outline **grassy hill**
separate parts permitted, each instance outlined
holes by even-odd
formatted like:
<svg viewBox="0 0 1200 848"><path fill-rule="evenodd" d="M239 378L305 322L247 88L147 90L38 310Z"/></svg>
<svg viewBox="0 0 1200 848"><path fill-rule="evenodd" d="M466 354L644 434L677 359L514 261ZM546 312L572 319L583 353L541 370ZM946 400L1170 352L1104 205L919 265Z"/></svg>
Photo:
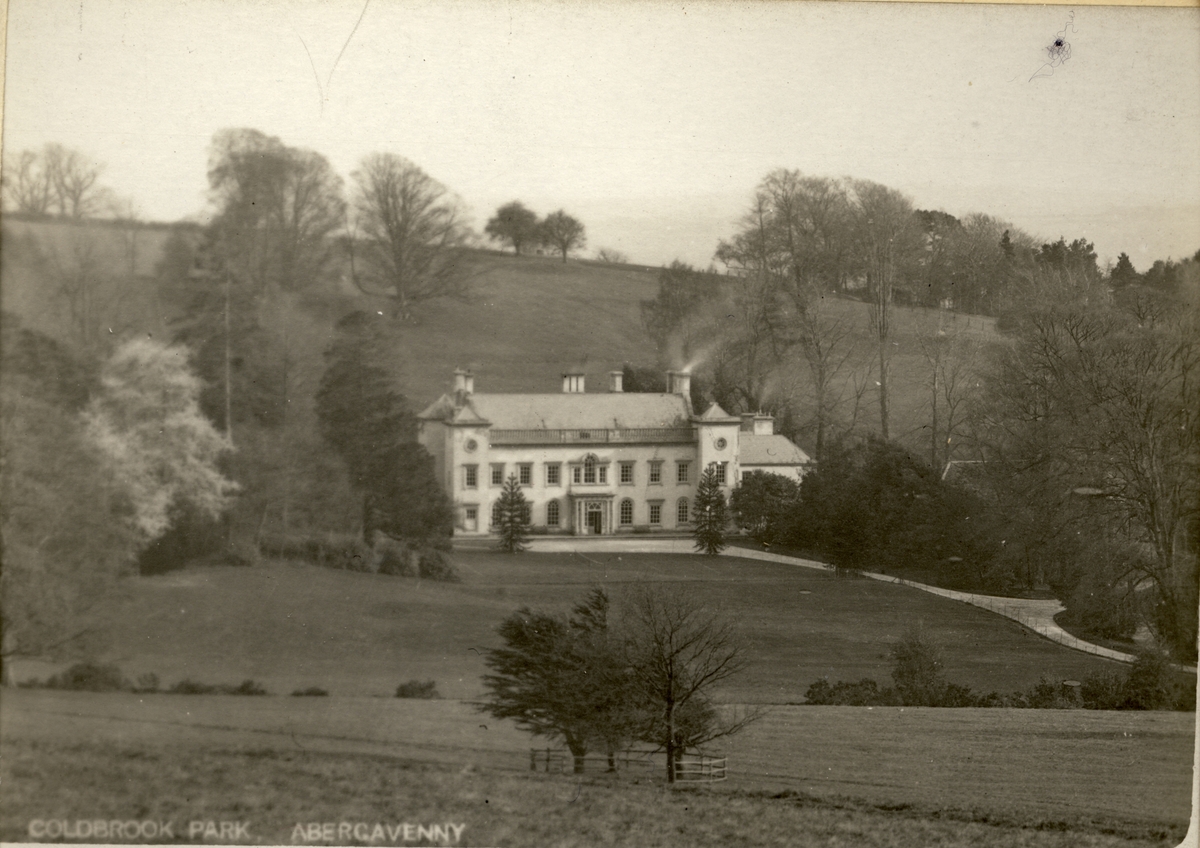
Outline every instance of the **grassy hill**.
<svg viewBox="0 0 1200 848"><path fill-rule="evenodd" d="M391 361L400 387L418 409L449 389L455 367L473 368L478 392L557 391L564 368L583 367L591 392L607 389L607 372L628 363L655 367L658 354L641 326L640 301L652 298L657 290L657 269L639 266L478 251L472 257L472 290L469 299L436 301L419 306L415 322L398 326ZM170 323L187 299L158 285L153 275L170 231L162 226L126 227L98 221L86 224L5 219L3 230L2 304L30 326L72 343L78 340L61 288L62 275L84 262L98 270L97 332L110 338L143 333L170 337ZM898 307L894 322L892 381L892 436L923 452L927 443L928 367L921 353L921 339L941 327L983 341L995 338L992 319ZM334 322L351 309L385 309L385 302L362 295L344 280L296 299L300 312L276 314L274 320L287 323L308 394L314 389ZM874 360L865 303L831 297L827 311L847 319L856 351L841 378L863 380L863 369ZM781 361L772 381L791 399L801 422L811 415L810 384L802 357L797 352ZM857 429L863 433L879 430L874 374L862 399Z"/></svg>
<svg viewBox="0 0 1200 848"><path fill-rule="evenodd" d="M889 646L915 626L945 646L948 677L978 690L1007 692L1034 684L1042 674L1077 679L1114 664L1052 643L997 615L908 588L773 563L722 557L634 554L505 554L458 550L453 559L463 579L459 584L435 583L277 562L253 568L197 567L131 581L129 602L111 612L112 658L130 676L154 671L167 684L187 677L207 682L237 682L251 676L277 693L319 685L338 695L390 695L398 684L411 678L436 680L441 693L452 698L477 698L484 669L479 648L498 646L495 630L501 620L521 606L566 611L594 585L605 585L616 599L625 587L645 581L681 586L734 620L748 646L749 668L722 696L731 702L800 703L807 687L818 678L856 680L869 675L885 685L890 682ZM34 672L31 667L14 673L18 681Z"/></svg>

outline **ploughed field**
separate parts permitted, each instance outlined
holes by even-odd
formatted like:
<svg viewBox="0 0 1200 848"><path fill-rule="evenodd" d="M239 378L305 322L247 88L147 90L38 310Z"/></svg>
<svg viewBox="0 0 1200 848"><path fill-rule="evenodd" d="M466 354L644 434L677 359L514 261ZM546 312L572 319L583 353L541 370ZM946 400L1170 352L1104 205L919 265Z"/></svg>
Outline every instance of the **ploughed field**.
<svg viewBox="0 0 1200 848"><path fill-rule="evenodd" d="M888 649L908 628L918 627L945 647L948 679L985 691L1026 687L1043 675L1077 679L1111 664L1051 643L996 615L908 588L786 565L722 557L636 554L504 554L464 550L453 555L462 582L443 584L276 562L253 568L195 567L132 581L126 602L112 609L111 659L131 678L154 671L165 686L186 678L208 683L261 682L275 697L144 695L21 690L5 692L0 722L4 792L0 802L0 839L20 839L29 818L139 809L147 814L257 820L256 840L290 843L289 822L417 815L404 806L418 797L425 820L452 818L472 826L461 844L808 844L897 845L1174 845L1189 814L1194 716L1176 713L815 707L796 706L810 682L820 677L889 681ZM606 586L615 599L638 582L670 582L730 616L747 647L748 668L718 695L726 704L767 704L766 717L718 747L730 758L730 781L702 792L662 796L646 782L529 774L529 747L547 744L476 711L484 648L497 646L496 625L520 606L566 611L593 586ZM390 697L400 682L433 678L446 701L411 701ZM286 698L294 688L327 688L328 698ZM53 670L28 664L14 668L16 680ZM784 839L793 830L810 842Z"/></svg>

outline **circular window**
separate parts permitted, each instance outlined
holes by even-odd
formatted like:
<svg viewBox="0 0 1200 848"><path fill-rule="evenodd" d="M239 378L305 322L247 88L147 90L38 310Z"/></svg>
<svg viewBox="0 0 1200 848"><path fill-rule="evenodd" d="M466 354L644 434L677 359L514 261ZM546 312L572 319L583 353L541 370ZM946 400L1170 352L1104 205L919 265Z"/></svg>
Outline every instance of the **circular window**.
<svg viewBox="0 0 1200 848"><path fill-rule="evenodd" d="M726 448L727 444L727 440L724 438L718 438L715 443L715 445L718 450L722 450Z"/></svg>
<svg viewBox="0 0 1200 848"><path fill-rule="evenodd" d="M475 439L468 439L464 445L466 452L473 452L477 449L478 445Z"/></svg>

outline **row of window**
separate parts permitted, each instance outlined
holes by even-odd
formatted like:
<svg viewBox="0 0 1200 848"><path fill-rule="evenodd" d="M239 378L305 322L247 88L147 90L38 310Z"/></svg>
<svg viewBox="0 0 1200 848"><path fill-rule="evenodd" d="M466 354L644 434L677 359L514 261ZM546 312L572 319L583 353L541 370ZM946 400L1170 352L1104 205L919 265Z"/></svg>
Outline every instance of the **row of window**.
<svg viewBox="0 0 1200 848"><path fill-rule="evenodd" d="M634 501L627 498L619 502L617 513L619 526L628 527L634 524ZM545 524L549 527L560 527L562 522L562 508L559 501L551 500L545 504ZM679 498L676 504L676 524L684 524L690 521L690 501L686 498ZM663 502L659 501L648 502L648 523L652 526L661 525ZM491 525L496 526L500 520L500 503L493 503L491 514ZM469 505L466 509L466 519L473 523L477 517L477 508ZM533 523L532 508L527 503L525 519L527 523Z"/></svg>
<svg viewBox="0 0 1200 848"><path fill-rule="evenodd" d="M608 484L608 464L598 462L592 458L587 458L583 463L570 465L571 477L573 484ZM544 463L545 486L550 487L560 486L562 478L562 463ZM635 461L620 461L618 465L618 482L623 485L635 484ZM493 462L490 467L490 482L493 487L502 486L506 479L506 464ZM663 460L650 460L648 464L648 483L652 485L662 484ZM516 476L519 484L525 486L532 485L533 463L517 463ZM464 465L464 488L470 489L479 488L478 465ZM690 482L691 461L676 461L676 484L686 484ZM713 463L718 483L724 485L726 481L727 462Z"/></svg>

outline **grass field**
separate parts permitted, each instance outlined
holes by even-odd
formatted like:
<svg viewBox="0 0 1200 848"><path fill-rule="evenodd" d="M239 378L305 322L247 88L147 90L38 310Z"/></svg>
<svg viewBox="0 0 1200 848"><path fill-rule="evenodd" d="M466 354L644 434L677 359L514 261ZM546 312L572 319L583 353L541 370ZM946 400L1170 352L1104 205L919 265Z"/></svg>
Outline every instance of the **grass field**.
<svg viewBox="0 0 1200 848"><path fill-rule="evenodd" d="M682 555L524 554L460 551L453 556L463 582L442 584L275 562L258 568L196 567L133 581L126 605L113 609L113 659L130 676L154 670L166 684L186 677L207 682L262 681L277 697L138 695L26 690L6 691L0 725L3 792L0 838L18 839L31 818L123 815L249 819L261 841L286 841L296 821L462 821L469 825L469 845L1166 845L1179 838L1188 814L1193 716L1179 713L1107 713L1084 711L877 709L790 706L816 677L887 679L889 643L915 624L946 646L949 677L983 690L1025 687L1043 673L1077 678L1108 663L1048 642L995 615L911 589L775 563ZM593 585L606 585L618 599L625 588L644 581L670 583L731 616L748 647L748 670L718 695L729 704L770 704L766 717L720 747L730 758L731 781L718 788L664 794L655 776L617 783L529 774L528 747L548 744L480 714L467 702L480 696L481 648L496 645L495 625L520 605L565 610ZM447 701L409 701L389 697L399 681L434 678ZM326 687L329 698L286 698L292 688ZM16 668L17 680L39 670Z"/></svg>
<svg viewBox="0 0 1200 848"><path fill-rule="evenodd" d="M247 820L260 841L286 842L296 821L456 821L468 824L467 845L1063 845L1171 845L1181 837L1188 810L1190 717L1174 714L824 708L779 708L728 745L731 781L700 791L664 792L657 775L609 779L529 773L527 738L505 723L485 722L467 704L371 698L299 699L109 695L19 691L4 706L0 839L19 839L30 819L112 817Z"/></svg>
<svg viewBox="0 0 1200 848"><path fill-rule="evenodd" d="M890 644L915 626L945 646L949 678L980 690L1008 692L1035 683L1041 675L1079 679L1112 663L1058 646L997 615L911 589L780 564L724 557L636 554L523 554L459 551L453 558L463 582L450 584L335 571L308 565L273 563L257 568L197 567L132 580L128 601L112 613L113 646L109 655L130 677L154 671L166 685L186 677L215 684L255 678L276 694L318 685L337 695L390 695L401 681L433 678L446 698L475 698L481 693L482 648L497 646L496 626L520 606L566 611L594 585L606 585L617 599L623 588L641 581L665 581L684 587L734 620L747 646L749 669L720 695L729 702L798 703L812 681L821 678L856 680L867 675L888 682ZM13 669L17 680L49 670L20 664Z"/></svg>

